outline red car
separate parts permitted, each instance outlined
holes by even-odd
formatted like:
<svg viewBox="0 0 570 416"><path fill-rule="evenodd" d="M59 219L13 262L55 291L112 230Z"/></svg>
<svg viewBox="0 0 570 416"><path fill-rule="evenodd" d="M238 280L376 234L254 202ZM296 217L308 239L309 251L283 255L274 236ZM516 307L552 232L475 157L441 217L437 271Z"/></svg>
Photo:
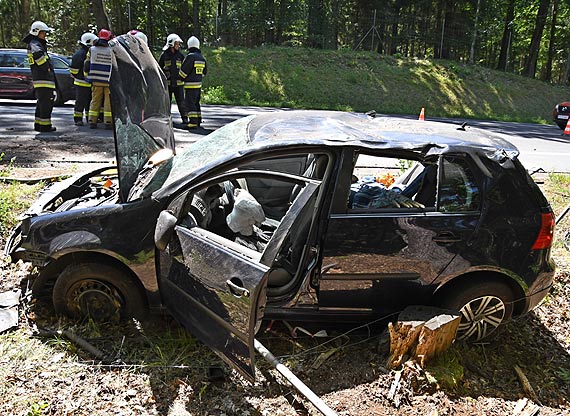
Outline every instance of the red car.
<svg viewBox="0 0 570 416"><path fill-rule="evenodd" d="M565 101L556 105L553 111L553 121L557 124L560 129L564 130L567 124L570 114L570 101Z"/></svg>
<svg viewBox="0 0 570 416"><path fill-rule="evenodd" d="M24 49L0 49L0 98L32 100L35 99L30 68L27 57L27 51ZM64 56L53 53L49 53L50 58L54 67L57 86L55 104L60 105L69 100L75 99L75 93L73 84L73 80L70 76L69 67L69 60Z"/></svg>

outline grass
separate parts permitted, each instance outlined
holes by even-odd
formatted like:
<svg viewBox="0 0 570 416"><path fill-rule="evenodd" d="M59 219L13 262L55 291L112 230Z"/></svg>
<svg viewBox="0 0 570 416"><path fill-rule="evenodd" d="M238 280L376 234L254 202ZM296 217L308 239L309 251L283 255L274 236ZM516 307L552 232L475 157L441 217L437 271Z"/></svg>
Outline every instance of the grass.
<svg viewBox="0 0 570 416"><path fill-rule="evenodd" d="M0 183L0 235L5 236L6 232L12 228L16 224L19 213L29 206L30 204L36 196L38 191L44 186L40 183L33 185L22 185L14 182L12 183L8 183ZM4 241L1 237L0 241Z"/></svg>
<svg viewBox="0 0 570 416"><path fill-rule="evenodd" d="M221 48L203 50L208 63L208 75L204 78L203 103L300 108L311 108L365 112L371 110L387 114L418 114L423 106L427 116L469 118L540 123L551 123L551 113L554 105L570 97L570 88L473 65L467 65L449 61L408 59L380 55L370 52L343 50L337 51L279 47L264 47L253 49Z"/></svg>

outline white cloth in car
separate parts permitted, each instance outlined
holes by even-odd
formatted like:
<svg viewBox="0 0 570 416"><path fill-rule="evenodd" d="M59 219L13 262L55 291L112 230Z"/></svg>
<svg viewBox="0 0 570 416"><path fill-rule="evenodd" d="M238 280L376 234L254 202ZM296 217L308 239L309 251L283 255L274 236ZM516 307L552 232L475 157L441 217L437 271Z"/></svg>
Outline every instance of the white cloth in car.
<svg viewBox="0 0 570 416"><path fill-rule="evenodd" d="M226 219L227 224L232 231L246 236L250 236L254 233L253 226L256 225L260 225L265 219L265 215L261 204L248 192L243 189L236 189L234 207Z"/></svg>

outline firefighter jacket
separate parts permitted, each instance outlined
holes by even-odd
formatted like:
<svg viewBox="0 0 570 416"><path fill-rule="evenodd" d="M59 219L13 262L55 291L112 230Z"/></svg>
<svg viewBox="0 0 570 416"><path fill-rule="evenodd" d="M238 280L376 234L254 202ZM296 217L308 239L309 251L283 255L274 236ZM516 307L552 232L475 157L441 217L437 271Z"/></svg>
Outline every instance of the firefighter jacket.
<svg viewBox="0 0 570 416"><path fill-rule="evenodd" d="M85 80L85 75L83 70L89 47L84 45L80 45L80 46L73 56L70 67L70 74L74 81L74 85L84 87L91 87L91 83Z"/></svg>
<svg viewBox="0 0 570 416"><path fill-rule="evenodd" d="M197 48L190 48L188 54L184 60L181 68L179 72L179 77L183 80L185 89L192 88L200 89L202 85L202 77L207 74L207 67L205 58L201 54L200 50Z"/></svg>
<svg viewBox="0 0 570 416"><path fill-rule="evenodd" d="M84 66L84 70L87 80L92 83L93 86L108 86L110 80L112 67L112 51L108 44L108 42L100 39L96 43L95 45L91 47L87 55Z"/></svg>
<svg viewBox="0 0 570 416"><path fill-rule="evenodd" d="M179 72L182 66L182 64L185 58L183 54L178 50L172 52L173 48L169 48L164 51L161 54L158 62L160 67L164 72L169 83L172 87L181 86L185 83L180 79Z"/></svg>
<svg viewBox="0 0 570 416"><path fill-rule="evenodd" d="M45 88L56 89L54 69L49 57L47 49L47 43L45 39L41 39L36 36L30 34L22 40L28 44L27 53L29 63L32 74L32 79L34 88Z"/></svg>

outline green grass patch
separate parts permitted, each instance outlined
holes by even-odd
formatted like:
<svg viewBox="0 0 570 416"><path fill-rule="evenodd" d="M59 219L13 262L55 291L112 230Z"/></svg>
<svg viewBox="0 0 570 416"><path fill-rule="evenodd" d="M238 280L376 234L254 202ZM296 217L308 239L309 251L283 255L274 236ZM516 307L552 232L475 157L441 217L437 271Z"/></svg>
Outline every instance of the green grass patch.
<svg viewBox="0 0 570 416"><path fill-rule="evenodd" d="M555 104L570 97L570 88L482 67L441 60L434 61L386 56L371 52L344 50L335 51L280 47L262 47L253 49L220 47L215 49L205 48L203 52L208 62L208 75L204 78L203 103L214 104L249 105L293 108L342 110L363 112L371 110L387 114L419 114L420 108L425 107L426 118L434 116L542 123L551 123L551 113Z"/></svg>
<svg viewBox="0 0 570 416"><path fill-rule="evenodd" d="M26 209L37 195L38 191L44 186L43 184L25 185L13 182L4 183L0 182L0 234L3 235L16 224L19 213Z"/></svg>

